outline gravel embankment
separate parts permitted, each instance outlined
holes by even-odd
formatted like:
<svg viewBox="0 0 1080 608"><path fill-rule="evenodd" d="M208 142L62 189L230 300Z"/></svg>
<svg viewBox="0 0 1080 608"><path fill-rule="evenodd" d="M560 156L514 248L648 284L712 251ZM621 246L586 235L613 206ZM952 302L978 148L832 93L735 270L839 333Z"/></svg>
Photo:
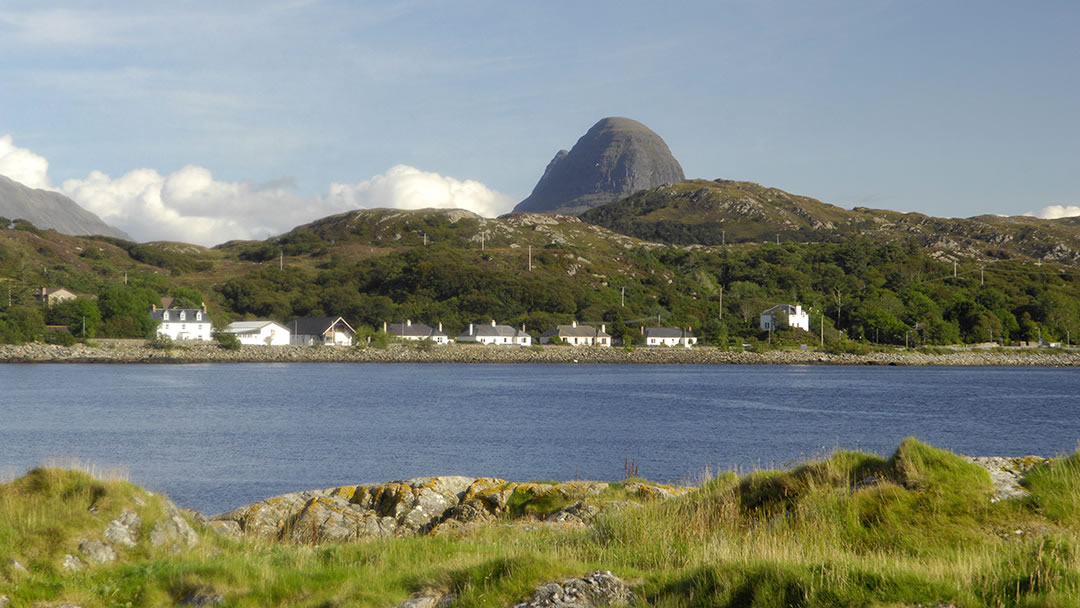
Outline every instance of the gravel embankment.
<svg viewBox="0 0 1080 608"><path fill-rule="evenodd" d="M809 351L730 352L708 347L692 348L638 348L629 352L620 348L548 346L542 348L496 347L477 345L454 345L422 349L414 346L394 345L386 349L288 346L246 346L238 351L229 351L212 344L199 343L187 344L168 350L152 349L135 340L120 344L104 343L96 347L81 345L66 347L40 344L0 345L0 362L121 363L284 362L429 363L571 363L594 364L769 364L989 366L1080 366L1080 351L1044 351L1033 349L1004 349L961 351L935 355L901 351L861 355L837 354Z"/></svg>

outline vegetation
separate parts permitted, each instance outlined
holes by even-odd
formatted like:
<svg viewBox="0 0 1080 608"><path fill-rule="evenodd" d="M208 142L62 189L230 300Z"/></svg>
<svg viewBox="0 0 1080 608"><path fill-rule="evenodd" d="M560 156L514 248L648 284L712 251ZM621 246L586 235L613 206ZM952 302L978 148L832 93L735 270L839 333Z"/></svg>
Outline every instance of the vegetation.
<svg viewBox="0 0 1080 608"><path fill-rule="evenodd" d="M41 237L19 230L5 230L0 237L0 337L8 342L42 339L20 307L39 308L49 324L68 325L75 337L148 337L153 327L147 311L168 294L180 306L196 307L205 302L218 326L237 319L272 319L283 323L294 317L341 315L367 339L386 323L407 320L442 325L452 337L473 323L495 320L516 326L524 324L534 337L555 325L573 321L601 325L622 345L640 344L642 327L658 325L690 328L704 343L726 348L798 348L800 344L819 345L835 352L857 352L880 345L920 347L961 343L1035 341L1071 343L1080 329L1080 282L1075 265L1035 263L1014 252L1000 260L985 252L961 253L924 247L920 238L835 231L821 242L752 242L706 247L649 244L574 220L516 216L492 221L462 211L404 211L370 210L330 217L263 242L234 242L210 249L171 243L136 244L118 239L70 237L46 230ZM740 182L706 182L734 201L739 194L783 202L822 222L846 222L829 205ZM759 331L758 314L777 303L801 303L810 313L810 331L784 330L770 334ZM42 286L61 286L98 298L47 310L40 307L33 295ZM702 185L686 182L666 187L691 198ZM1076 229L1069 223L1047 223L1043 229ZM682 208L683 219L694 215Z"/></svg>
<svg viewBox="0 0 1080 608"><path fill-rule="evenodd" d="M195 548L174 552L142 542L134 549L120 549L117 562L68 573L59 566L65 554L78 554L79 538L100 537L103 526L126 509L136 509L144 523L140 537L144 540L165 509L162 499L120 480L103 481L75 471L39 469L0 487L0 594L9 596L13 605L67 601L86 607L177 605L198 591L221 593L229 605L394 606L415 591L431 589L459 594L452 606L502 607L525 599L540 583L607 568L631 583L641 601L660 606L985 606L1076 607L1080 591L1079 453L1039 464L1028 475L1031 496L991 503L991 483L983 468L909 438L888 458L846 450L786 471L758 471L742 477L729 473L705 481L698 490L678 498L604 511L592 526L583 529L509 525L504 521L452 535L312 546L224 538L198 526L202 540ZM530 496L527 488L512 497L515 514L543 514L561 506L551 495ZM629 497L619 482L605 496L623 505Z"/></svg>

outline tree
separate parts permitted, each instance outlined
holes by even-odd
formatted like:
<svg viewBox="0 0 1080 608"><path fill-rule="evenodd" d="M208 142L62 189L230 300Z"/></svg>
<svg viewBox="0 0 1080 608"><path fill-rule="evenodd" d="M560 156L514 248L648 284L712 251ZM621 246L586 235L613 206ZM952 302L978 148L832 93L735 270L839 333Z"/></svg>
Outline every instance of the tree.
<svg viewBox="0 0 1080 608"><path fill-rule="evenodd" d="M57 303L47 310L46 315L47 322L52 325L68 325L72 335L78 338L86 339L95 337L101 325L101 313L96 303L92 300L84 298L76 298Z"/></svg>
<svg viewBox="0 0 1080 608"><path fill-rule="evenodd" d="M46 330L44 318L39 308L28 306L13 306L0 317L0 342L18 344L37 341L42 339Z"/></svg>

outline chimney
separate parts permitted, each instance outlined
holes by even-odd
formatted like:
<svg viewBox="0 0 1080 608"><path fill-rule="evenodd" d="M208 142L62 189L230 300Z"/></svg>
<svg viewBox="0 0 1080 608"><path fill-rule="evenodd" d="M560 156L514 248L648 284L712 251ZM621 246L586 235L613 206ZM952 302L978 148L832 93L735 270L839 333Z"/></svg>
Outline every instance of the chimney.
<svg viewBox="0 0 1080 608"><path fill-rule="evenodd" d="M438 331L441 333L443 331L443 327L441 321L438 324Z"/></svg>
<svg viewBox="0 0 1080 608"><path fill-rule="evenodd" d="M601 326L601 333L606 333L606 326L607 325L603 324Z"/></svg>
<svg viewBox="0 0 1080 608"><path fill-rule="evenodd" d="M577 327L577 323L576 320L572 320L572 327L575 328Z"/></svg>
<svg viewBox="0 0 1080 608"><path fill-rule="evenodd" d="M201 310L204 314L207 311L205 302L204 301L201 305Z"/></svg>
<svg viewBox="0 0 1080 608"><path fill-rule="evenodd" d="M475 335L474 334L474 326L471 322L469 325L469 330L468 334L471 336Z"/></svg>
<svg viewBox="0 0 1080 608"><path fill-rule="evenodd" d="M383 323L383 332L386 333L387 333L387 323L385 320Z"/></svg>
<svg viewBox="0 0 1080 608"><path fill-rule="evenodd" d="M644 326L641 326L640 328L640 332L643 337L644 335Z"/></svg>
<svg viewBox="0 0 1080 608"><path fill-rule="evenodd" d="M491 321L491 325L492 327L496 327L496 322L493 318Z"/></svg>
<svg viewBox="0 0 1080 608"><path fill-rule="evenodd" d="M152 312L156 312L157 308L157 306L153 304L152 305Z"/></svg>
<svg viewBox="0 0 1080 608"><path fill-rule="evenodd" d="M406 324L407 327L411 327L411 319L407 319Z"/></svg>

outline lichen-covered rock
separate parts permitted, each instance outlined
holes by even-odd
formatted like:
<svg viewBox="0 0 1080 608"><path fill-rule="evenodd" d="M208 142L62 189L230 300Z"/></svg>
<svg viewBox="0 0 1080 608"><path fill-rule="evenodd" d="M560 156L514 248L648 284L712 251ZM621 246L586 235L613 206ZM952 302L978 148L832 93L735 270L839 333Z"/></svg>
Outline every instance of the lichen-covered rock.
<svg viewBox="0 0 1080 608"><path fill-rule="evenodd" d="M273 497L230 511L212 518L215 521L235 521L244 533L250 536L265 538L276 538L292 518L303 509L306 504L314 498L329 495L332 490L314 490L286 494Z"/></svg>
<svg viewBox="0 0 1080 608"><path fill-rule="evenodd" d="M451 594L446 594L436 591L423 591L412 596L395 607L396 608L446 608L457 595Z"/></svg>
<svg viewBox="0 0 1080 608"><path fill-rule="evenodd" d="M624 484L624 489L628 492L644 500L651 500L656 499L663 500L673 498L684 494L692 489L684 486L676 486L632 481Z"/></svg>
<svg viewBox="0 0 1080 608"><path fill-rule="evenodd" d="M79 550L86 558L88 562L99 564L110 563L116 560L117 556L115 550L108 544L96 539L83 539L80 543Z"/></svg>
<svg viewBox="0 0 1080 608"><path fill-rule="evenodd" d="M155 524L150 533L150 542L153 547L167 547L174 551L178 551L196 546L199 541L199 536L184 518L180 510L170 502L166 502L164 517Z"/></svg>
<svg viewBox="0 0 1080 608"><path fill-rule="evenodd" d="M236 521L228 520L210 520L207 525L210 529L219 535L231 538L238 538L244 535L240 525Z"/></svg>
<svg viewBox="0 0 1080 608"><path fill-rule="evenodd" d="M389 538L398 535L399 525L393 517L381 517L372 511L351 503L339 496L324 496L311 499L286 529L287 538L302 543L340 542L376 538Z"/></svg>
<svg viewBox="0 0 1080 608"><path fill-rule="evenodd" d="M70 554L66 554L61 563L61 569L68 571L77 571L83 569L83 563L79 558Z"/></svg>
<svg viewBox="0 0 1080 608"><path fill-rule="evenodd" d="M594 505L587 504L583 502L579 502L554 512L545 517L545 521L573 526L584 526L592 522L600 512L600 509Z"/></svg>
<svg viewBox="0 0 1080 608"><path fill-rule="evenodd" d="M597 571L589 572L585 577L565 580L560 583L550 583L540 586L528 601L517 604L512 608L595 608L606 606L626 605L634 602L633 593L624 582L609 571Z"/></svg>
<svg viewBox="0 0 1080 608"><path fill-rule="evenodd" d="M986 469L990 475L994 490L991 502L1021 497L1027 495L1028 491L1021 485L1026 474L1031 468L1048 460L1043 457L1035 456L1013 457L965 457L965 459Z"/></svg>
<svg viewBox="0 0 1080 608"><path fill-rule="evenodd" d="M141 520L138 514L132 511L124 510L118 519L111 521L106 527L104 533L106 539L115 544L131 548L136 546L139 533L141 529Z"/></svg>

